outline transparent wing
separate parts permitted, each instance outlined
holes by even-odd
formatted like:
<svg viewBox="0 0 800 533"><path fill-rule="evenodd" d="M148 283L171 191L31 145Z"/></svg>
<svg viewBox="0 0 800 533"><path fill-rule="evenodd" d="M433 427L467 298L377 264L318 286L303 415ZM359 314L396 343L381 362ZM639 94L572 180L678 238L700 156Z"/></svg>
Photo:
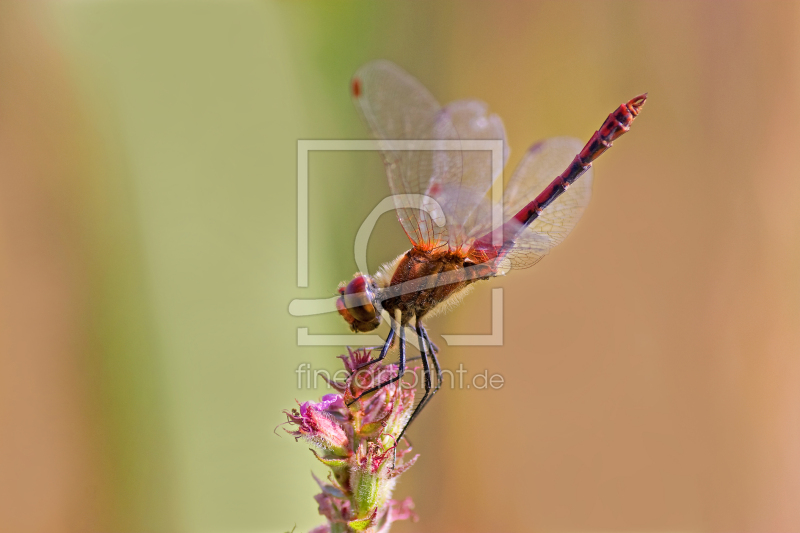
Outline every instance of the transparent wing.
<svg viewBox="0 0 800 533"><path fill-rule="evenodd" d="M576 225L586 208L591 197L593 170L591 168L559 197L543 210L539 217L516 238L514 248L506 255L507 267L518 269L530 267L539 261L555 246L562 242ZM565 170L584 144L578 139L566 137L557 137L546 140L531 147L516 169L504 193L504 213L507 219L512 217L543 191L548 184Z"/></svg>
<svg viewBox="0 0 800 533"><path fill-rule="evenodd" d="M464 227L469 225L474 212L491 186L493 179L502 169L491 170L491 152L464 152L452 147L453 142L460 148L460 139L497 139L506 141L502 122L496 115L486 116L486 104L474 101L459 101L442 108L425 87L409 74L388 61L376 61L360 67L353 79L353 96L357 108L374 136L386 140L381 151L399 219L406 233L415 245L432 248L444 242L457 246L467 241ZM398 141L419 141L429 141L434 149L410 150Z"/></svg>
<svg viewBox="0 0 800 533"><path fill-rule="evenodd" d="M375 61L362 66L355 74L352 83L352 93L356 107L375 138L389 140L431 140L438 136L448 139L457 139L454 127L440 120L441 106L424 86L410 75L389 61ZM430 154L404 149L403 143L387 143L381 151L399 220L409 238L416 245L433 247L446 237L445 221L442 213L430 212L432 208L419 199L428 187L432 172L461 175L460 159L452 157L441 157L434 161Z"/></svg>
<svg viewBox="0 0 800 533"><path fill-rule="evenodd" d="M488 203L486 196L496 178L501 175L509 154L504 126L501 119L495 114L488 114L488 106L483 102L475 100L459 100L446 105L442 113L455 129L459 139L473 141L500 141L502 153L501 163L493 166L493 152L486 149L487 144L483 144L475 150L462 149L461 153L462 171L460 176L445 174L434 174L426 193L437 200L446 216L448 228L448 244L454 248L468 245L477 234L485 216L485 209ZM433 158L447 157L446 153L435 152Z"/></svg>

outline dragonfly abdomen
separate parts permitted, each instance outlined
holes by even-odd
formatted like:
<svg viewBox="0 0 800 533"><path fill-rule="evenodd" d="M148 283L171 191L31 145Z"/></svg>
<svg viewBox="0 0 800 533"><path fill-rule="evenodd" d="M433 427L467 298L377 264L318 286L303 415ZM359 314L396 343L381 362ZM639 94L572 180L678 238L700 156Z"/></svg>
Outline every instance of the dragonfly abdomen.
<svg viewBox="0 0 800 533"><path fill-rule="evenodd" d="M628 131L633 121L646 101L647 94L645 93L620 106L608 116L600 128L592 136L563 172L558 176L533 200L527 204L500 228L498 229L501 245L494 245L496 232L491 232L477 239L468 254L479 262L502 258L512 250L519 235L554 201L562 194L583 174L591 167L593 161L612 146L612 142Z"/></svg>
<svg viewBox="0 0 800 533"><path fill-rule="evenodd" d="M620 106L607 117L600 129L596 131L580 152L575 157L565 171L557 177L531 202L513 217L521 226L517 233L525 229L541 212L564 192L583 174L591 167L592 162L596 159L612 145L615 140L628 131L633 121L646 101L647 94L645 93Z"/></svg>

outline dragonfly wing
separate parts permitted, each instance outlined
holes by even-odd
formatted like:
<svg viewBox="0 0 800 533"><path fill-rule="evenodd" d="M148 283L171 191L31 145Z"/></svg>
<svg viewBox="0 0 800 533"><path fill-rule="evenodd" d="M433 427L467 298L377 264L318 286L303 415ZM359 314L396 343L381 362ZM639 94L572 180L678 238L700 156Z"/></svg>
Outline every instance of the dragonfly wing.
<svg viewBox="0 0 800 533"><path fill-rule="evenodd" d="M493 140L500 141L502 148L502 158L499 164L493 166L493 152L483 148L476 150L463 150L459 153L452 153L448 151L431 153L431 158L434 168L444 167L454 159L460 159L461 173L457 174L453 172L432 172L432 178L425 194L437 200L446 216L448 228L448 244L455 249L469 243L470 238L476 236L473 229L479 226L485 214L481 208L486 202L486 195L496 178L501 175L509 154L503 122L496 114L489 114L487 103L475 100L460 100L448 104L441 113L442 121L447 129L453 127L460 141Z"/></svg>
<svg viewBox="0 0 800 533"><path fill-rule="evenodd" d="M579 221L589 202L591 196L593 169L591 168L555 200L526 228L515 238L515 244L506 257L506 266L515 269L527 268L538 262L555 246L563 241ZM584 143L578 139L566 137L557 137L546 140L531 147L516 169L504 193L504 214L506 218L512 217L536 197L559 175L566 169L574 157L582 148Z"/></svg>
<svg viewBox="0 0 800 533"><path fill-rule="evenodd" d="M436 203L424 198L432 181L447 183L460 178L462 170L461 154L457 152L433 152L429 150L408 150L403 144L390 141L403 141L458 140L456 129L437 101L422 84L395 64L384 60L367 63L357 71L352 81L352 93L356 107L375 138L386 140L381 151L399 219L407 235L415 245L431 248L447 240L446 218L442 209Z"/></svg>

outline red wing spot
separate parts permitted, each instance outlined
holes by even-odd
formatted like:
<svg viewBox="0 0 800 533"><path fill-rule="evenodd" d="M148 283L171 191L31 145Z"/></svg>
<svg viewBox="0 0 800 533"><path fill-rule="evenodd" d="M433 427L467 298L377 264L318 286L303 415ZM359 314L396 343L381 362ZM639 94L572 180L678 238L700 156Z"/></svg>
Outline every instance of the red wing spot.
<svg viewBox="0 0 800 533"><path fill-rule="evenodd" d="M431 195L436 195L440 193L441 189L440 184L436 183L431 186L431 187L429 191Z"/></svg>
<svg viewBox="0 0 800 533"><path fill-rule="evenodd" d="M355 78L352 82L352 95L357 98L361 96L361 83L359 79Z"/></svg>

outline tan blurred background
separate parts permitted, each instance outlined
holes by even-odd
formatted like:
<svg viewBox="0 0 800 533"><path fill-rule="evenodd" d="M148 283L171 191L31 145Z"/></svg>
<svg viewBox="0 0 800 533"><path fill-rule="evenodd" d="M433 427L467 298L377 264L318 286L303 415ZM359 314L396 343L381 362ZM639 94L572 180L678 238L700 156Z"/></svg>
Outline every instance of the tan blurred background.
<svg viewBox="0 0 800 533"><path fill-rule="evenodd" d="M284 409L325 392L297 389L295 369L302 362L335 370L338 347L297 347L296 327L315 333L345 333L339 317L293 318L286 311L292 298L325 298L355 270L352 241L363 218L388 191L377 154L319 153L311 155L310 287L296 289L296 140L366 137L348 98L348 80L357 67L372 58L391 58L419 78L443 102L472 96L486 101L506 122L513 166L530 143L555 134L588 138L614 106L645 90L651 98L631 132L597 163L593 203L571 237L538 266L477 289L456 311L430 324L446 367L501 373L507 378L501 391L444 390L409 433L421 458L397 490L416 499L420 522L396 525L397 532L800 532L800 174L796 156L800 142L800 4L788 2L539 2L279 3L263 1L66 1L49 3L19 0L0 3L0 532L263 532L306 531L321 522L314 503L313 458L303 445L272 433ZM445 347L439 333L489 333L491 287L505 287L504 347ZM408 248L398 224L387 214L379 224L368 253L373 267Z"/></svg>

